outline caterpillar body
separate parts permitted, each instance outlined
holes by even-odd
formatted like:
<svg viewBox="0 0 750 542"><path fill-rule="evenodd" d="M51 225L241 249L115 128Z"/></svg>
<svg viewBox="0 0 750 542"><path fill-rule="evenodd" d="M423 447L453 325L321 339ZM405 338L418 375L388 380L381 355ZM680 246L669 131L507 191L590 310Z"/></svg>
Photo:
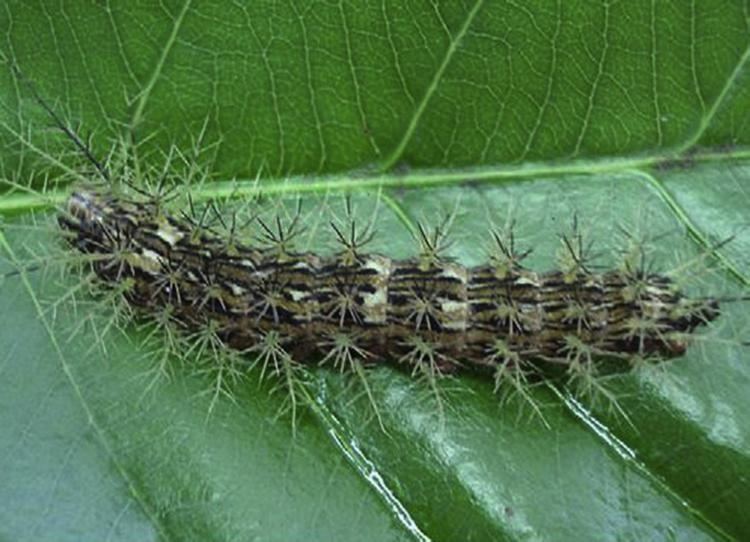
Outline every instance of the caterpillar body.
<svg viewBox="0 0 750 542"><path fill-rule="evenodd" d="M123 284L127 302L144 313L166 308L177 325L187 331L211 328L222 343L236 351L252 351L273 336L294 361L303 363L345 352L370 365L392 360L416 370L447 374L463 368L485 373L519 369L535 371L546 365L594 364L600 358L617 358L625 369L637 358L673 358L684 353L692 331L719 316L718 299L686 297L669 277L629 265L599 272L590 269L574 239L563 238L568 257L560 269L538 273L525 268L515 246L496 237L498 250L485 265L467 267L443 257L425 232L422 252L415 258L400 260L362 251L355 234L347 236L334 227L342 249L330 257L292 250L285 241L281 224L277 234L261 220L255 223L270 242L256 247L228 239L194 221L171 215L154 199L120 195L109 189L84 187L73 192L57 221L75 248L91 257L94 273L106 285Z"/></svg>

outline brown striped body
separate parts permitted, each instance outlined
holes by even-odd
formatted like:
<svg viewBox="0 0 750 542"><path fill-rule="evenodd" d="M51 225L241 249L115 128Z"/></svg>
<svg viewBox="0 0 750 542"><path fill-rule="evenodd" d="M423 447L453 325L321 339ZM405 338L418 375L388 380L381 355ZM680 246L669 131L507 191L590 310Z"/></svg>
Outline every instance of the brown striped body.
<svg viewBox="0 0 750 542"><path fill-rule="evenodd" d="M154 203L138 203L89 190L74 193L59 224L74 234L71 241L82 252L103 256L92 265L104 282L132 281L126 297L134 305L147 311L168 307L177 323L191 331L210 328L231 348L248 351L270 332L277 331L295 360L302 362L326 356L339 336L346 336L370 364L386 359L408 363L426 353L441 372L468 366L484 370L509 361L536 360L564 363L592 355L622 357L631 355L673 357L684 352L684 335L719 314L716 302L686 299L666 277L657 274L641 275L615 270L600 273L552 271L545 273L487 265L469 268L450 261L396 260L377 254L360 254L356 258L334 257L324 259L312 253L288 253L283 250L255 248L228 242L185 220L178 220L158 211Z"/></svg>

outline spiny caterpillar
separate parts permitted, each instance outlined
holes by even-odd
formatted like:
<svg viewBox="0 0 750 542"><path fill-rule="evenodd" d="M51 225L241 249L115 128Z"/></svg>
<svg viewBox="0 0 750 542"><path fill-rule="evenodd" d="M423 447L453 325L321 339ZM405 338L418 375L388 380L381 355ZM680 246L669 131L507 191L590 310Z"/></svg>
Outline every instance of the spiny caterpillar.
<svg viewBox="0 0 750 542"><path fill-rule="evenodd" d="M647 271L646 266L628 264L600 273L590 268L580 235L564 237L560 269L539 274L522 266L527 252L517 252L512 235L507 239L494 235L495 250L487 264L469 268L441 256L442 232L419 228L422 249L416 258L399 260L362 251L368 239L352 225L349 231L332 225L341 249L329 258L292 249L297 219L285 226L279 218L273 226L258 218L254 223L262 243L247 246L231 236L224 239L201 219L171 216L158 199L123 195L108 189L85 187L74 190L58 220L73 247L90 256L94 273L106 284L121 287L127 302L147 315L168 309L172 321L185 332L210 329L221 343L233 349L272 357L273 371L280 372L278 356L287 356L298 364L320 359L373 365L391 360L415 373L432 377L465 369L502 376L511 372L540 372L545 364L579 367L593 366L600 359L621 359L626 369L637 359L674 357L685 353L688 336L699 326L718 317L718 299L685 297L669 277Z"/></svg>
<svg viewBox="0 0 750 542"><path fill-rule="evenodd" d="M623 258L620 266L605 271L594 266L574 218L573 235L563 236L557 269L538 273L527 268L524 262L531 251L518 251L512 229L504 235L493 230L487 263L469 268L445 256L445 223L431 231L420 225L416 233L421 248L415 258L397 259L366 251L372 231L358 231L352 211L347 209L349 221L344 227L330 223L339 248L331 257L294 249L300 226L298 214L286 224L278 216L270 221L252 215L248 221L258 242L245 242L237 237L234 215L230 229L212 203L199 210L177 215L162 193L143 192L142 185L110 175L109 169L31 88L37 100L106 183L75 188L57 218L68 243L83 255L100 284L108 288L141 316L178 331L187 343L209 340L214 351L229 349L259 363L263 369L291 381L290 372L306 363L326 363L361 374L361 368L389 362L427 380L433 387L438 377L463 370L492 375L497 389L503 384L524 396L527 380L561 370L572 377L598 375L601 364L610 361L622 372L646 360L663 360L683 355L695 330L719 316L719 299L710 297L689 298L668 275L652 272L641 246ZM208 217L213 214L223 224L217 229ZM295 384L288 384L293 404ZM375 405L365 380L367 394Z"/></svg>

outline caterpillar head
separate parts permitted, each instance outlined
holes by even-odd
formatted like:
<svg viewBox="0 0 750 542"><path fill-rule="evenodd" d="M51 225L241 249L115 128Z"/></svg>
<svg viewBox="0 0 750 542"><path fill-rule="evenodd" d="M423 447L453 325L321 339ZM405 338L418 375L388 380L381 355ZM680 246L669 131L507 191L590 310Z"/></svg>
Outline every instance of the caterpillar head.
<svg viewBox="0 0 750 542"><path fill-rule="evenodd" d="M116 240L125 236L135 227L136 219L123 208L121 203L106 192L101 191L94 187L82 187L72 193L67 202L66 208L58 216L58 224L68 235L69 242L83 252L88 253L110 252L113 248L113 244Z"/></svg>
<svg viewBox="0 0 750 542"><path fill-rule="evenodd" d="M131 276L138 270L148 272L159 268L161 264L156 257L148 257L150 253L142 245L142 240L138 240L138 229L153 219L153 205L148 203L137 204L119 197L106 189L100 190L94 187L82 187L73 192L67 202L66 209L58 215L58 222L69 243L82 253L90 255L92 264L98 275L106 281L115 282L119 281L125 276Z"/></svg>

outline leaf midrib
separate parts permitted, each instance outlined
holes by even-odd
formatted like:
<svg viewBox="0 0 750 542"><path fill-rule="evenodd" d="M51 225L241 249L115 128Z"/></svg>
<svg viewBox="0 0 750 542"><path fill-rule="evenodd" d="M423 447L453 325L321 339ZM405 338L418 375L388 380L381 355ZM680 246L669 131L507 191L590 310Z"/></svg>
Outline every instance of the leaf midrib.
<svg viewBox="0 0 750 542"><path fill-rule="evenodd" d="M190 187L192 198L197 202L217 199L224 200L260 195L277 196L288 194L300 195L314 193L343 192L370 189L414 189L444 186L454 186L469 183L485 183L489 184L549 177L580 176L641 172L648 175L652 168L662 166L667 170L673 162L676 166L683 161L690 164L713 163L734 163L750 159L750 147L741 147L725 152L707 152L688 156L673 152L627 157L606 157L588 160L539 162L521 165L504 165L467 169L416 169L404 174L394 172L375 174L337 173L312 177L303 175L288 177L244 178L206 182ZM68 188L49 190L43 193L6 179L0 179L0 185L5 185L11 191L0 198L0 215L21 213L53 208L65 202L69 194ZM76 178L83 179L80 173L71 169L61 162L53 161L56 166L65 167L65 172ZM29 149L47 159L54 159L28 141Z"/></svg>

